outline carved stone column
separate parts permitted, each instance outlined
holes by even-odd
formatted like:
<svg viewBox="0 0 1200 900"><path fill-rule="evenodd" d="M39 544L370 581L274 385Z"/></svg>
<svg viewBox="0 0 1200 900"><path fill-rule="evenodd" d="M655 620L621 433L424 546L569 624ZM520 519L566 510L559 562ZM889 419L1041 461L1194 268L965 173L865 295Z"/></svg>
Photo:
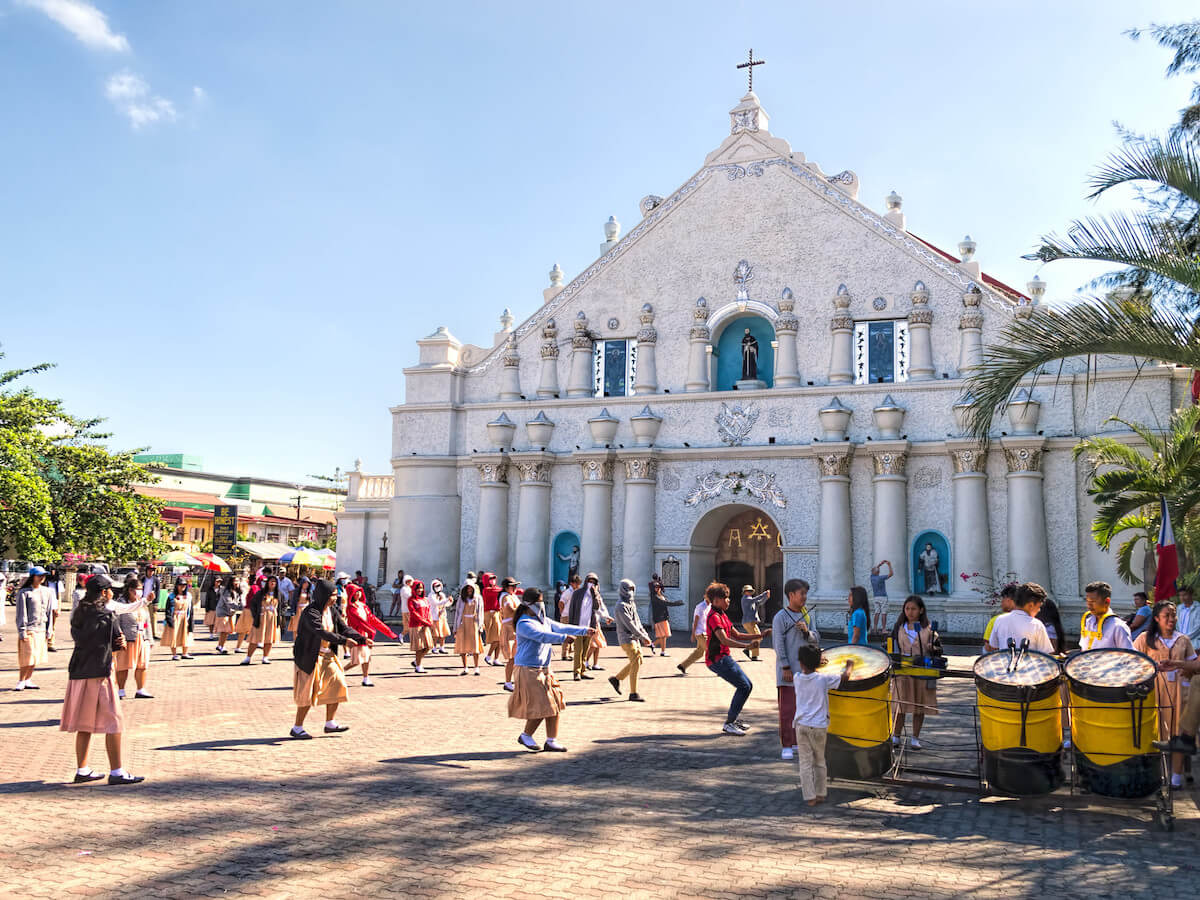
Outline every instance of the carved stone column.
<svg viewBox="0 0 1200 900"><path fill-rule="evenodd" d="M590 571L597 573L602 587L610 586L612 577L612 536L613 530L612 507L613 475L614 460L612 453L600 453L578 457L582 473L583 503L580 556L580 571L585 574Z"/></svg>
<svg viewBox="0 0 1200 900"><path fill-rule="evenodd" d="M1034 581L1051 591L1046 518L1043 491L1043 475L1041 469L1045 440L1001 439L1008 470L1007 479L1008 504L1007 517L1009 567L1021 581Z"/></svg>
<svg viewBox="0 0 1200 900"><path fill-rule="evenodd" d="M638 585L639 593L648 592L647 586L654 567L655 513L655 501L658 461L651 453L622 457L625 470L625 506L624 511L622 568L619 574L621 578L630 578Z"/></svg>
<svg viewBox="0 0 1200 900"><path fill-rule="evenodd" d="M818 541L819 547L818 559L817 588L820 595L829 597L844 596L853 584L850 503L850 482L849 471L853 445L827 449L822 448L816 457L821 487L821 496Z"/></svg>
<svg viewBox="0 0 1200 900"><path fill-rule="evenodd" d="M507 341L502 361L501 383L499 396L501 400L520 400L522 396L520 384L519 368L521 362L515 338L510 336Z"/></svg>
<svg viewBox="0 0 1200 900"><path fill-rule="evenodd" d="M585 314L580 310L574 323L574 331L572 339L572 353L567 388L567 397L587 397L593 395L593 344L588 329L588 321Z"/></svg>
<svg viewBox="0 0 1200 900"><path fill-rule="evenodd" d="M775 358L776 368L774 375L774 387L785 388L798 386L802 383L798 368L798 356L796 340L800 322L794 313L795 302L791 288L785 288L779 302L780 315L775 324L778 343L778 351Z"/></svg>
<svg viewBox="0 0 1200 900"><path fill-rule="evenodd" d="M491 571L501 578L508 574L508 507L509 491L507 458L498 454L487 454L474 458L480 479L480 498L477 521L475 568L478 572Z"/></svg>
<svg viewBox="0 0 1200 900"><path fill-rule="evenodd" d="M685 387L685 392L704 392L709 390L709 372L708 347L711 336L707 323L709 312L706 299L701 297L697 300L693 315L693 326L689 333L688 375Z"/></svg>
<svg viewBox="0 0 1200 900"><path fill-rule="evenodd" d="M962 302L964 310L960 318L960 342L958 367L960 376L970 374L982 365L982 330L984 318L981 309L982 294L978 286L972 283L966 292L962 293Z"/></svg>
<svg viewBox="0 0 1200 900"><path fill-rule="evenodd" d="M514 576L525 585L532 586L547 584L549 576L551 489L550 475L553 464L554 455L537 452L517 454L513 458L513 463L519 474L517 525Z"/></svg>
<svg viewBox="0 0 1200 900"><path fill-rule="evenodd" d="M845 285L841 285L833 300L835 312L830 322L830 329L832 334L830 362L828 377L829 383L853 383L853 341L854 321L849 311L851 298Z"/></svg>
<svg viewBox="0 0 1200 900"><path fill-rule="evenodd" d="M657 332L653 325L655 314L651 304L647 303L642 306L639 318L641 327L637 334L637 353L634 391L637 395L658 393L658 386L656 364L656 352Z"/></svg>
<svg viewBox="0 0 1200 900"><path fill-rule="evenodd" d="M873 566L883 559L889 560L893 569L895 590L908 592L910 583L908 559L907 494L906 462L909 445L908 441L884 441L871 444L871 453L874 465L873 488L873 557L869 563Z"/></svg>
<svg viewBox="0 0 1200 900"><path fill-rule="evenodd" d="M539 384L537 390L537 397L542 398L555 398L559 396L559 385L557 368L559 355L559 349L557 343L557 327L554 319L550 319L542 330L543 342L540 352L541 358L541 367Z"/></svg>
<svg viewBox="0 0 1200 900"><path fill-rule="evenodd" d="M933 312L928 308L930 293L922 281L918 281L910 295L912 310L908 316L911 352L908 375L910 380L915 381L932 379L934 375L931 335Z"/></svg>
<svg viewBox="0 0 1200 900"><path fill-rule="evenodd" d="M977 442L966 440L952 440L945 443L953 464L952 487L953 523L953 558L957 571L950 573L956 595L974 598L979 597L958 574L963 573L970 577L976 573L989 579L994 577L992 563L986 469L987 451Z"/></svg>

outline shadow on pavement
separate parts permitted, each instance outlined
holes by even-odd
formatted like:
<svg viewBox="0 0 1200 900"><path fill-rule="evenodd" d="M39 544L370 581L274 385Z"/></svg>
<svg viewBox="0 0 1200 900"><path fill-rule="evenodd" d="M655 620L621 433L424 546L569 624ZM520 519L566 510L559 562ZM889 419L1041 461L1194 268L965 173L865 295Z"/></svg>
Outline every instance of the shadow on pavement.
<svg viewBox="0 0 1200 900"><path fill-rule="evenodd" d="M249 738L237 740L218 740L204 741L152 748L158 751L185 751L234 750L256 746L276 746L291 742L291 738L283 737L264 737L260 738Z"/></svg>

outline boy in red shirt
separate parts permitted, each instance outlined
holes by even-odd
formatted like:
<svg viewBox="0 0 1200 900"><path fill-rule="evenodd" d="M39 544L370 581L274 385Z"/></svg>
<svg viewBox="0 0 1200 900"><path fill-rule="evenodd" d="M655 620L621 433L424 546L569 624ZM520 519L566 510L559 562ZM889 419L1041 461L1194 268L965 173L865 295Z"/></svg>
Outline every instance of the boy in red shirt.
<svg viewBox="0 0 1200 900"><path fill-rule="evenodd" d="M757 636L734 629L727 613L729 606L729 590L726 585L714 582L706 590L706 598L711 608L707 620L707 635L706 666L714 673L735 687L735 692L722 731L727 734L744 736L750 728L740 720L740 713L752 690L752 683L730 653L730 648L757 648L763 639L771 634L770 627Z"/></svg>

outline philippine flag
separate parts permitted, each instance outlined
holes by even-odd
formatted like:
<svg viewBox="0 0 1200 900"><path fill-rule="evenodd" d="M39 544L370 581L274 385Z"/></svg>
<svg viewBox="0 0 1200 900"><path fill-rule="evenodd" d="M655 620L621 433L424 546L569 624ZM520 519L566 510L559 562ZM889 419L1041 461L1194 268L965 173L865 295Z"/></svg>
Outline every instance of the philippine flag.
<svg viewBox="0 0 1200 900"><path fill-rule="evenodd" d="M1170 598L1176 594L1176 582L1179 572L1177 552L1172 527L1164 497L1160 495L1161 523L1156 547L1157 567L1154 588L1154 598L1156 602Z"/></svg>

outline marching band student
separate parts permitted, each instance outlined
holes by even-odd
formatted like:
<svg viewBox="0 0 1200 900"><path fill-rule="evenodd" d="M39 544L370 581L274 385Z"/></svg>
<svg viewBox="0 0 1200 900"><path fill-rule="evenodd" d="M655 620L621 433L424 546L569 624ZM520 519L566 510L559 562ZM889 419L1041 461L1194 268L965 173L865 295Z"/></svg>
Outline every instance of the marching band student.
<svg viewBox="0 0 1200 900"><path fill-rule="evenodd" d="M893 746L899 746L905 726L906 715L912 715L912 730L910 736L911 750L922 750L919 737L926 714L937 715L936 679L902 675L892 679L892 698L897 712L892 740ZM931 657L940 654L923 599L918 595L910 595L905 600L901 613L893 627L892 635L894 651L904 657ZM1021 615L1028 619L1029 613L1014 611L1011 615ZM1034 612L1035 602L1029 600L1030 613ZM1036 628L1042 628L1041 623L1031 619ZM1028 597L1036 596L1030 591Z"/></svg>
<svg viewBox="0 0 1200 900"><path fill-rule="evenodd" d="M150 649L148 618L144 611L148 601L142 596L141 584L136 575L130 574L124 583L120 600L110 600L106 607L116 614L117 624L125 640L125 648L116 653L114 658L119 699L126 699L125 688L129 673L133 670L136 688L135 698L148 699L153 697L145 689Z"/></svg>
<svg viewBox="0 0 1200 900"><path fill-rule="evenodd" d="M323 579L314 584L312 599L301 618L296 639L293 645L294 672L293 695L298 710L289 737L303 741L312 737L303 726L310 707L321 705L326 707L325 734L340 733L349 730L349 726L338 724L336 715L339 705L349 700L346 680L336 648L340 645L355 646L366 641L364 637L348 627L336 605L337 590L333 582Z"/></svg>
<svg viewBox="0 0 1200 900"><path fill-rule="evenodd" d="M455 635L455 653L460 655L463 667L460 675L468 675L467 656L471 655L474 659L474 675L479 676L479 657L483 650L483 643L480 630L483 617L483 604L475 585L469 582L462 587L458 603L455 609L454 625Z"/></svg>
<svg viewBox="0 0 1200 900"><path fill-rule="evenodd" d="M447 637L452 635L448 619L448 611L455 603L453 596L445 592L443 582L435 578L431 583L431 594L429 598L431 614L435 621L434 636L435 646L432 652L445 655L448 651L445 646Z"/></svg>
<svg viewBox="0 0 1200 900"><path fill-rule="evenodd" d="M1080 646L1082 650L1109 648L1133 649L1132 639L1128 625L1110 609L1112 590L1108 582L1096 581L1085 586L1085 598L1088 610L1081 619L1080 632Z"/></svg>
<svg viewBox="0 0 1200 900"><path fill-rule="evenodd" d="M347 603L347 621L350 628L364 636L365 641L352 647L350 663L345 667L346 672L361 665L362 671L362 686L371 688L374 684L369 677L369 668L372 650L376 634L381 632L394 640L398 635L371 611L367 604L364 591L360 590L349 596Z"/></svg>
<svg viewBox="0 0 1200 900"><path fill-rule="evenodd" d="M306 576L302 576L294 591L295 601L295 610L289 621L288 630L292 635L293 642L297 633L301 614L310 601L313 582Z"/></svg>
<svg viewBox="0 0 1200 900"><path fill-rule="evenodd" d="M528 588L514 614L514 623L517 636L514 689L508 700L508 717L525 720L524 731L518 736L518 743L527 750L538 751L539 747L533 735L541 724L545 723L547 739L542 750L565 753L567 748L557 741L560 715L566 705L561 687L550 669L553 645L561 643L568 634L585 640L593 631L590 627L565 625L553 621L546 613L541 591L536 588Z"/></svg>
<svg viewBox="0 0 1200 900"><path fill-rule="evenodd" d="M226 579L218 597L218 604L216 612L216 631L218 636L217 653L224 655L230 652L224 648L229 634L234 633L237 627L236 622L245 610L244 590L242 579L238 576L231 576ZM237 643L235 649L240 651L245 635L237 631Z"/></svg>
<svg viewBox="0 0 1200 900"><path fill-rule="evenodd" d="M262 646L262 664L269 664L271 647L280 639L279 618L282 605L282 598L279 590L277 576L269 575L265 580L263 587L250 598L247 604L252 618L252 628L248 638L247 654L240 665L250 665L255 649Z"/></svg>
<svg viewBox="0 0 1200 900"><path fill-rule="evenodd" d="M45 585L46 569L35 565L30 568L26 579L16 593L16 624L18 636L18 654L19 680L14 690L21 691L26 689L35 690L40 687L31 681L37 665L45 665L48 658L46 630L52 603L57 602L53 590Z"/></svg>
<svg viewBox="0 0 1200 900"><path fill-rule="evenodd" d="M505 657L505 681L503 686L506 691L514 691L514 686L512 681L514 664L513 659L516 649L516 635L513 624L513 618L516 608L520 604L520 599L517 593L518 582L511 578L504 578L502 585L502 592L500 598L501 631L500 640L501 651Z"/></svg>
<svg viewBox="0 0 1200 900"><path fill-rule="evenodd" d="M434 621L432 617L429 600L426 596L423 582L413 579L412 592L407 602L411 647L416 657L411 662L416 673L425 673L422 663L433 643L433 631Z"/></svg>
<svg viewBox="0 0 1200 900"><path fill-rule="evenodd" d="M179 577L167 598L164 620L164 629L160 642L160 646L171 648L172 660L193 659L189 651L194 605L194 598L190 590L189 580L185 577ZM183 650L182 657L177 650Z"/></svg>
<svg viewBox="0 0 1200 900"><path fill-rule="evenodd" d="M71 616L71 630L74 647L68 667L69 679L60 720L60 730L77 733L75 743L77 768L73 781L79 783L98 781L104 777L90 768L87 763L91 737L97 733L104 734L110 770L107 781L111 786L140 783L145 778L131 775L122 767L121 748L123 721L113 669L113 651L124 649L125 639L116 621L116 613L106 607L112 597L112 583L108 576L98 573L90 578L84 596Z"/></svg>
<svg viewBox="0 0 1200 900"><path fill-rule="evenodd" d="M1150 656L1159 667L1156 683L1156 694L1159 711L1159 740L1168 743L1172 735L1178 733L1183 711L1182 679L1178 670L1162 666L1166 661L1187 662L1197 659L1197 655L1187 635L1177 630L1177 613L1175 604L1168 600L1154 604L1148 628L1135 639L1133 648ZM1171 786L1176 789L1181 787L1184 758L1183 753L1175 752L1172 756ZM1200 690L1198 684L1193 690Z"/></svg>

